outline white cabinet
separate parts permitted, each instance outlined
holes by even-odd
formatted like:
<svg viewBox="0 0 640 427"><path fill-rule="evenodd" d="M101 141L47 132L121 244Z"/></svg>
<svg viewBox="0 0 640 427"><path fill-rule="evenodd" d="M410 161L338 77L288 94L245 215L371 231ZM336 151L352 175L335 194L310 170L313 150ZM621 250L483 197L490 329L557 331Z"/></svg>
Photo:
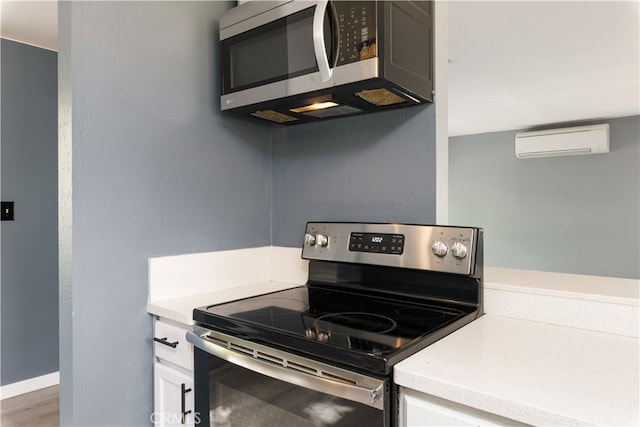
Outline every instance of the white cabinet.
<svg viewBox="0 0 640 427"><path fill-rule="evenodd" d="M399 427L456 426L525 426L515 421L469 407L412 390L400 386Z"/></svg>
<svg viewBox="0 0 640 427"><path fill-rule="evenodd" d="M186 341L185 335L190 327L177 324L160 319L154 319L154 411L150 420L157 426L193 426L198 420L194 413L193 348L191 344Z"/></svg>
<svg viewBox="0 0 640 427"><path fill-rule="evenodd" d="M193 375L188 375L178 370L161 363L157 362L154 365L154 413L151 421L157 426L193 426L194 422Z"/></svg>

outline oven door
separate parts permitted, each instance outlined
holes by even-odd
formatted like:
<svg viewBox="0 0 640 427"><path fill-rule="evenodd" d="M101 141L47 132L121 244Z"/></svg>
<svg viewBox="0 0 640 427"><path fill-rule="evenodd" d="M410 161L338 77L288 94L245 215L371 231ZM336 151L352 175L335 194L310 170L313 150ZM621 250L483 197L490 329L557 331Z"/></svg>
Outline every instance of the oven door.
<svg viewBox="0 0 640 427"><path fill-rule="evenodd" d="M187 340L194 344L195 420L203 425L230 426L349 426L359 425L390 427L390 389L389 380L370 377L206 329L196 327L193 333L187 333Z"/></svg>

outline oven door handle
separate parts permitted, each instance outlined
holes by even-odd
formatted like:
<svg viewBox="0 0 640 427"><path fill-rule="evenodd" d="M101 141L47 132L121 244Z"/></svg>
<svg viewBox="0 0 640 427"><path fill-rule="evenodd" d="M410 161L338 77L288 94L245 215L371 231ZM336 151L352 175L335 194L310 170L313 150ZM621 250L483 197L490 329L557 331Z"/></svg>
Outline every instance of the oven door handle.
<svg viewBox="0 0 640 427"><path fill-rule="evenodd" d="M251 346L256 349L241 346L242 350L235 350L233 344L229 343L225 346L211 341L206 332L202 337L188 330L185 338L196 347L214 356L233 364L270 377L285 382L364 404L384 411L384 392L387 380L374 378L338 368L319 362L304 358L251 342Z"/></svg>

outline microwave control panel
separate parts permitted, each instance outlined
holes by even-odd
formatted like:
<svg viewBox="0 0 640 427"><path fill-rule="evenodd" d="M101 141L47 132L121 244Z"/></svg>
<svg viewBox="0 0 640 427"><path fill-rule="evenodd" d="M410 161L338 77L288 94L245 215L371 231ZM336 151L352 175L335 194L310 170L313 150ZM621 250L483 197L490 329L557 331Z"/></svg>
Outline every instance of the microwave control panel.
<svg viewBox="0 0 640 427"><path fill-rule="evenodd" d="M337 65L343 65L371 58L377 56L376 36L377 30L376 1L339 1L333 3L335 6L335 11L339 27L338 29L340 36L340 44L338 52Z"/></svg>

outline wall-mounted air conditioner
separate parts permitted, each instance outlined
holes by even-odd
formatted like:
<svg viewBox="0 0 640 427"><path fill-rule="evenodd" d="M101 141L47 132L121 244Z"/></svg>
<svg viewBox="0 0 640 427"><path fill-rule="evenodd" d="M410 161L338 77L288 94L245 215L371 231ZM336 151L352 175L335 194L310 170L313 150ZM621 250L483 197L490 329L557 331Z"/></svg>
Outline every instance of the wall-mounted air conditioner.
<svg viewBox="0 0 640 427"><path fill-rule="evenodd" d="M526 158L545 157L569 155L584 154L605 153L609 152L609 124L594 125L526 132L520 132L516 134L515 141L515 152L517 157L522 159Z"/></svg>

